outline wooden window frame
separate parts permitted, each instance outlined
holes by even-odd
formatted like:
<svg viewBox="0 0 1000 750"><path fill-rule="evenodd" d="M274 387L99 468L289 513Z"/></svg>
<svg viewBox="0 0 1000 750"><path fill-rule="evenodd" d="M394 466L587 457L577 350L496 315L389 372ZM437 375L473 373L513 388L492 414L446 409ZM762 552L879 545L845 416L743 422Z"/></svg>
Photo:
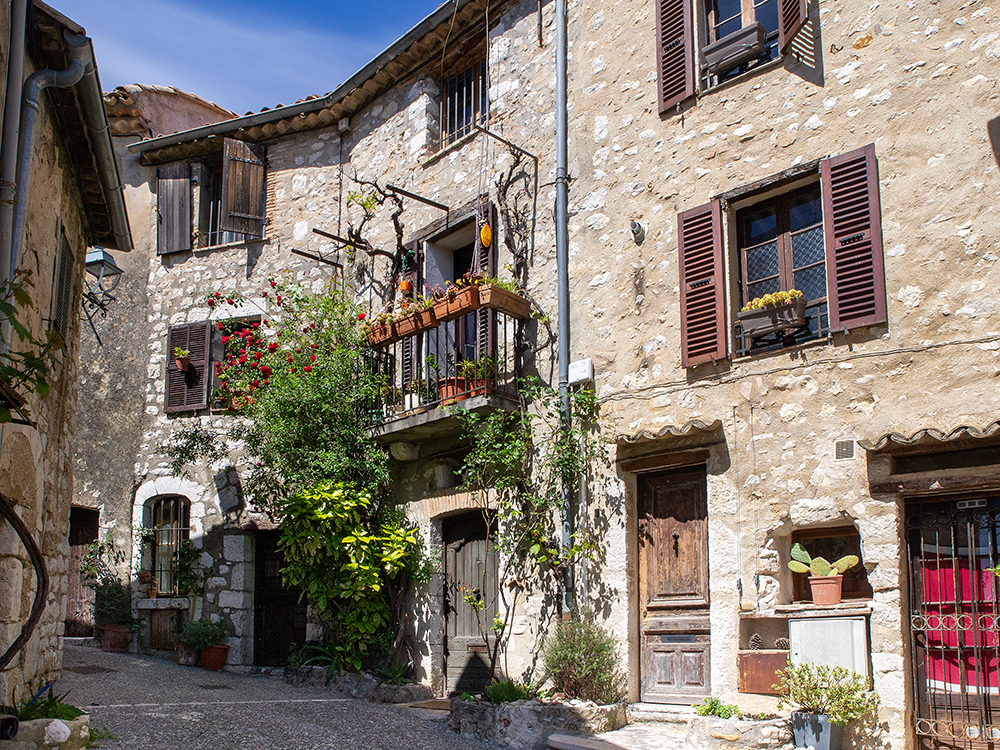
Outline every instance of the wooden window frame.
<svg viewBox="0 0 1000 750"><path fill-rule="evenodd" d="M190 538L190 501L182 495L166 495L155 498L150 508L151 517L150 526L154 533L151 549L151 570L158 594L177 594L176 567L177 557L182 543ZM169 564L164 565L161 557L165 548L171 550ZM164 522L162 517L164 507L170 511L170 518Z"/></svg>
<svg viewBox="0 0 1000 750"><path fill-rule="evenodd" d="M791 533L790 544L800 543L812 557L821 556L832 562L836 562L825 555L824 550L815 548L816 540L849 539L850 550L843 554L857 554L860 564L845 572L842 591L842 600L870 601L873 597L873 591L864 566L859 533L856 527L851 525L834 527L806 529L798 529ZM806 574L792 574L792 602L812 602L811 588Z"/></svg>

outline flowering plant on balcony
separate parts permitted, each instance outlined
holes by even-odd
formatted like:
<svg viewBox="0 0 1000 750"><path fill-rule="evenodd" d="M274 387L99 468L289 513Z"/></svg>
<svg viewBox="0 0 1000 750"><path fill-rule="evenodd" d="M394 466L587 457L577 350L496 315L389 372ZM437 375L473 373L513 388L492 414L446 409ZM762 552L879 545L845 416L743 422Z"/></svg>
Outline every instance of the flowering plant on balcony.
<svg viewBox="0 0 1000 750"><path fill-rule="evenodd" d="M756 298L747 303L741 310L746 311L785 304L794 301L803 297L803 293L796 289L792 289L785 291L783 290Z"/></svg>

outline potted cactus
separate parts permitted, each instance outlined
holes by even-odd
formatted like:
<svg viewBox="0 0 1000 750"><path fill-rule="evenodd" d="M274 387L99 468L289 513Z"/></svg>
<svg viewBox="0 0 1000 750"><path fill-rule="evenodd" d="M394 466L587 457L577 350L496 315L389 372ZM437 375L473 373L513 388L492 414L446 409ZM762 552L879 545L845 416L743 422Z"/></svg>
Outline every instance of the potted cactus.
<svg viewBox="0 0 1000 750"><path fill-rule="evenodd" d="M788 564L789 569L796 573L810 574L809 581L814 605L838 605L841 601L843 573L859 563L859 558L854 555L847 555L832 563L821 557L812 558L800 543L795 543L790 550L792 559Z"/></svg>

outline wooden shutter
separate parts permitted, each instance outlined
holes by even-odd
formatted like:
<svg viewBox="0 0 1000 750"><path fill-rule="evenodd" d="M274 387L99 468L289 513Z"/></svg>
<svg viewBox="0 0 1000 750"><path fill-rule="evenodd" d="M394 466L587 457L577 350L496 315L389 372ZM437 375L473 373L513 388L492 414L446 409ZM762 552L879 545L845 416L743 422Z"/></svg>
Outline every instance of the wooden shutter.
<svg viewBox="0 0 1000 750"><path fill-rule="evenodd" d="M165 386L165 411L170 412L192 411L206 408L208 404L209 360L211 321L201 321L196 323L171 327L168 332L166 381ZM187 371L182 371L177 368L173 352L176 347L188 350L190 354L190 363Z"/></svg>
<svg viewBox="0 0 1000 750"><path fill-rule="evenodd" d="M222 190L223 230L258 237L263 235L265 178L265 149L258 145L227 138L224 142L222 177Z"/></svg>
<svg viewBox="0 0 1000 750"><path fill-rule="evenodd" d="M481 241L479 227L477 229L475 242L476 248L476 265L477 269L493 277L497 276L497 253L499 233L497 223L497 213L496 206L490 202L485 208L484 217L490 226L492 237L490 246L484 246ZM476 314L477 337L476 346L478 360L487 357L495 357L494 346L497 315L494 311L485 308L481 308Z"/></svg>
<svg viewBox="0 0 1000 750"><path fill-rule="evenodd" d="M678 214L679 260L681 304L681 326L682 366L688 367L729 357L725 322L724 267L720 200L716 200L710 203Z"/></svg>
<svg viewBox="0 0 1000 750"><path fill-rule="evenodd" d="M691 15L691 0L657 0L658 22L657 47L659 86L659 110L662 114L695 93L695 71L693 49L693 31Z"/></svg>
<svg viewBox="0 0 1000 750"><path fill-rule="evenodd" d="M157 174L157 254L167 254L191 250L192 216L190 173L190 165L186 163L175 163L158 167Z"/></svg>
<svg viewBox="0 0 1000 750"><path fill-rule="evenodd" d="M422 334L416 334L404 338L401 342L401 379L404 387L420 376L418 361L420 350L419 343L423 336ZM420 283L422 243L418 241L412 241L405 246L406 251L412 253L415 270L414 287L414 293L420 293Z"/></svg>
<svg viewBox="0 0 1000 750"><path fill-rule="evenodd" d="M821 171L830 327L832 331L846 330L886 322L885 282L877 166L873 143L863 148L822 161Z"/></svg>
<svg viewBox="0 0 1000 750"><path fill-rule="evenodd" d="M808 21L808 0L779 0L779 50L784 55L798 33Z"/></svg>

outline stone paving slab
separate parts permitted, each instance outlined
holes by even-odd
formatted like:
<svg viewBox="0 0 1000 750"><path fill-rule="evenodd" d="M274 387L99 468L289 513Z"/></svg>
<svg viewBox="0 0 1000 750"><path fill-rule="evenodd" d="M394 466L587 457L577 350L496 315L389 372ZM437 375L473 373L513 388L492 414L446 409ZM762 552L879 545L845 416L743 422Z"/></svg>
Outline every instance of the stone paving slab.
<svg viewBox="0 0 1000 750"><path fill-rule="evenodd" d="M596 735L595 739L606 741L625 750L687 750L688 746L685 741L687 730L687 725L665 722L637 722L620 729Z"/></svg>
<svg viewBox="0 0 1000 750"><path fill-rule="evenodd" d="M276 750L496 750L498 746L451 733L441 721L398 707L345 698L326 690L286 685L280 677L182 667L164 659L132 654L111 654L69 643L65 648L64 674L55 687L59 693L71 690L68 700L91 713L91 725L107 725L118 739L101 743L108 750L238 750L262 748Z"/></svg>

